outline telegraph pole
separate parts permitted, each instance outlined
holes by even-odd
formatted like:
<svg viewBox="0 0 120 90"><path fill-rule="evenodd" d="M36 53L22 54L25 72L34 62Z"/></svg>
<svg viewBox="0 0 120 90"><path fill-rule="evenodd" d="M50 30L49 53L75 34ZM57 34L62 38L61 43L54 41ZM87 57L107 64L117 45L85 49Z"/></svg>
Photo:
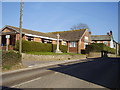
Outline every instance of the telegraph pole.
<svg viewBox="0 0 120 90"><path fill-rule="evenodd" d="M20 3L20 17L19 30L20 34L19 41L19 52L21 55L22 51L22 19L23 13L22 15L23 7L23 1L21 0Z"/></svg>

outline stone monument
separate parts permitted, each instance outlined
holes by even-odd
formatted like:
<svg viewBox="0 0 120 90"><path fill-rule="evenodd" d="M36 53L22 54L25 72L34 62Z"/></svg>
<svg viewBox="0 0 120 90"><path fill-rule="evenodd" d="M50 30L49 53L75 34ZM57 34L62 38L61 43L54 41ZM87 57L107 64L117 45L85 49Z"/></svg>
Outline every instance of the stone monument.
<svg viewBox="0 0 120 90"><path fill-rule="evenodd" d="M60 35L58 33L57 36L57 50L56 48L55 53L62 53L59 48L59 39Z"/></svg>

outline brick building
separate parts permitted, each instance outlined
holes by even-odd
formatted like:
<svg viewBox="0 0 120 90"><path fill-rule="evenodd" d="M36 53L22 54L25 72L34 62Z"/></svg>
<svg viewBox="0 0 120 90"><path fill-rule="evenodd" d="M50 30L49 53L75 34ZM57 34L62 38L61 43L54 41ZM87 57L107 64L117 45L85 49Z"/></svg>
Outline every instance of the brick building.
<svg viewBox="0 0 120 90"><path fill-rule="evenodd" d="M87 29L73 30L66 31L56 32L44 33L36 31L26 29L22 29L22 38L23 40L32 41L43 43L47 43L56 44L57 40L57 36L56 36L59 32L60 36L60 44L63 45L67 45L68 47L68 52L77 53L81 53L81 51L84 51L86 46L86 45L90 44L91 40L90 38L91 36ZM0 37L2 38L1 41L1 46L3 47L7 45L5 44L7 44L12 47L13 46L15 46L16 41L19 40L19 28L12 26L6 25L6 26L2 28L1 35ZM6 39L7 34L8 35L10 35L10 38Z"/></svg>
<svg viewBox="0 0 120 90"><path fill-rule="evenodd" d="M109 31L111 32L106 34L108 35L91 35L92 44L93 43L103 43L112 48L114 48L113 39L112 31Z"/></svg>
<svg viewBox="0 0 120 90"><path fill-rule="evenodd" d="M91 35L91 43L103 43L112 48L116 49L116 53L118 56L119 50L119 44L114 40L113 36L112 31L111 31L106 34L108 35Z"/></svg>

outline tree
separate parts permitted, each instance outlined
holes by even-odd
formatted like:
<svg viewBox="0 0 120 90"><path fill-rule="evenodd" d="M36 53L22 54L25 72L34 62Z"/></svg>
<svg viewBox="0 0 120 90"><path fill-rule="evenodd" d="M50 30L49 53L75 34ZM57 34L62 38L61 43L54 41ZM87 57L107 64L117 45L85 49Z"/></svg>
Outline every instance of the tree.
<svg viewBox="0 0 120 90"><path fill-rule="evenodd" d="M79 23L81 24L73 25L72 28L69 29L73 30L84 29L89 29L89 28L87 24Z"/></svg>

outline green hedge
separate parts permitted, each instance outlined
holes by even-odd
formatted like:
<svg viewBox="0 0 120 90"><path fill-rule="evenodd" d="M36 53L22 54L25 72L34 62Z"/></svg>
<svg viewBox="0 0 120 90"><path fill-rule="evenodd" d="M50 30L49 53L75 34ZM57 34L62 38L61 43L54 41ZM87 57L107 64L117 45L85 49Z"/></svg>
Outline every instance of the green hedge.
<svg viewBox="0 0 120 90"><path fill-rule="evenodd" d="M109 53L115 54L115 49L109 47L102 43L92 43L91 45L87 45L86 50L87 53L92 52L98 52L105 51Z"/></svg>
<svg viewBox="0 0 120 90"><path fill-rule="evenodd" d="M54 44L42 43L31 41L22 40L22 52L52 52L56 50L56 45ZM67 46L63 45L60 45L60 50L65 53L67 52ZM19 50L19 41L17 41L15 46L15 50Z"/></svg>
<svg viewBox="0 0 120 90"><path fill-rule="evenodd" d="M2 54L2 67L5 68L9 68L9 69L14 66L20 63L22 63L21 59L21 55L19 53L12 51L7 51L9 52L3 51Z"/></svg>

